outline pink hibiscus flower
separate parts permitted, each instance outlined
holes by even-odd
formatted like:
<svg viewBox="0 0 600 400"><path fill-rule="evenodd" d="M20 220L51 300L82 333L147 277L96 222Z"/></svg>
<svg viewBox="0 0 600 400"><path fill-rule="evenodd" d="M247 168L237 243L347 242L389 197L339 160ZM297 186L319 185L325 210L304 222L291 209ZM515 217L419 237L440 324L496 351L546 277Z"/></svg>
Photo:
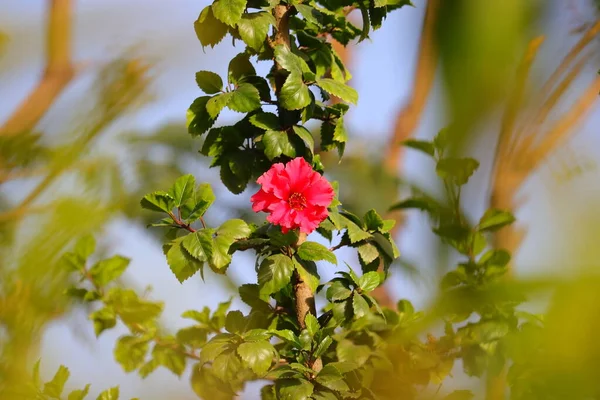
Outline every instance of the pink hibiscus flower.
<svg viewBox="0 0 600 400"><path fill-rule="evenodd" d="M279 163L275 164L256 181L262 186L259 191L251 197L253 212L266 212L270 214L266 220L276 225L280 225L283 234L292 229L300 228L300 232L308 234L315 230L323 220L327 218L328 213L327 208L331 203L334 197L334 190L328 181L321 175L312 169L303 157L298 157L285 164Z"/></svg>

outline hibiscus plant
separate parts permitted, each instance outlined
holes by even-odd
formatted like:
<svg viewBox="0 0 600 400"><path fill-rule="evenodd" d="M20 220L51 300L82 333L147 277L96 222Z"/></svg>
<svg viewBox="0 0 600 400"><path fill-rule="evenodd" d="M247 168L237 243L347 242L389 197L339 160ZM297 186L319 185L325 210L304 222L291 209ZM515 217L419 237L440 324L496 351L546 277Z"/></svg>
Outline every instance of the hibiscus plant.
<svg viewBox="0 0 600 400"><path fill-rule="evenodd" d="M204 219L216 197L209 183L197 184L193 175L181 176L171 187L145 195L140 206L161 215L153 227L164 230L163 250L171 270L181 284L194 275L225 274L236 252L254 252L257 281L239 286L239 296L251 311L230 310L231 300L224 300L216 310L190 310L181 315L192 323L174 334L165 333L158 322L164 305L113 283L125 270L130 260L117 256L87 265L96 245L91 237L83 237L60 262L81 279L67 293L97 306L91 316L97 336L121 322L130 332L117 340L114 355L125 370L145 377L161 366L180 376L189 366L192 388L201 399L233 399L251 381L262 382L261 399L411 399L428 392L430 384L439 385L450 373L457 359L469 375L500 374L512 352L503 342L509 332L537 325L536 319L514 310L521 298L484 295L482 289L500 280L511 257L506 251L490 248L485 235L513 221L511 213L489 209L474 225L461 213L460 192L479 164L473 159L448 156L445 130L432 141L410 141L405 144L431 157L447 192L447 204L420 194L396 204L393 209L417 208L429 214L437 234L464 257L442 280L443 295L435 314L416 312L410 302L402 299L395 308L381 307L371 293L387 279L389 266L400 256L390 232L396 221L383 219L375 209L359 217L342 207L336 182L328 182L319 153L336 150L341 160L348 140L343 117L359 96L347 83L351 76L330 43L330 37L343 45L368 38L370 31L380 27L388 12L409 4L406 0L337 1L304 1L217 0L201 11L193 27L203 47L215 47L227 34L244 50L232 59L225 74L199 70L195 82L206 95L195 98L187 112L189 134L203 139L200 152L220 171L221 180L230 192L238 195L257 182L247 207L267 219L258 225L236 218L211 227ZM49 398L59 397L69 372L61 368L51 382L31 386ZM225 107L242 114L232 126L213 126ZM358 256L354 265L337 263L336 249L353 248ZM334 279L322 281L316 262L336 270ZM355 26L346 16L354 8L362 13L362 28ZM256 74L255 63L269 63L272 67L266 78ZM471 392L461 389L450 394L452 399L471 399ZM320 122L317 147L308 121ZM440 335L422 337L423 331L438 326ZM312 238L318 235L333 243L330 249ZM68 399L83 398L89 389L73 392ZM117 398L118 388L111 388L102 398ZM517 367L509 377L517 382L520 373ZM477 296L477 301L462 301L467 296Z"/></svg>

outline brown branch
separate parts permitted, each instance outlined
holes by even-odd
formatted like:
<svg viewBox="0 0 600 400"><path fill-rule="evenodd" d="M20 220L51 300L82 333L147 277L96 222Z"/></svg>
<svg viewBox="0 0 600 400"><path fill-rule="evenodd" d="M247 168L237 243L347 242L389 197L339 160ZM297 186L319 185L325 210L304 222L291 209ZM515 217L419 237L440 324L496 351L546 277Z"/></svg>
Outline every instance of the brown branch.
<svg viewBox="0 0 600 400"><path fill-rule="evenodd" d="M393 133L385 149L384 162L384 168L390 176L396 176L403 152L402 142L413 135L421 117L434 81L438 55L435 37L435 27L440 4L440 0L429 0L427 3L419 46L419 50L414 75L412 91L409 100L399 112L396 119ZM393 307L393 300L385 286L380 286L371 293L382 306ZM396 219L396 224L390 233L395 237L402 227L401 212L393 212L385 217Z"/></svg>
<svg viewBox="0 0 600 400"><path fill-rule="evenodd" d="M316 315L316 309L315 305L314 294L307 282L303 281L299 274L295 270L292 280L295 303L295 309L297 321L302 329L306 328L305 321L306 315L311 314ZM273 13L276 23L276 31L272 46L283 45L290 48L289 25L289 16L290 6L279 4L273 9ZM277 71L275 78L275 91L277 97L285 80L283 68L275 61L275 67ZM311 366L314 370L319 371L322 367L322 363L321 359L316 359ZM307 234L300 233L297 241L295 245L297 247L306 241ZM287 111L280 107L279 111L281 119L281 115Z"/></svg>
<svg viewBox="0 0 600 400"><path fill-rule="evenodd" d="M22 132L32 130L74 76L74 68L71 61L71 23L72 7L71 0L50 0L48 17L46 50L47 54L47 64L42 77L37 86L17 108L0 129L0 136L16 135Z"/></svg>

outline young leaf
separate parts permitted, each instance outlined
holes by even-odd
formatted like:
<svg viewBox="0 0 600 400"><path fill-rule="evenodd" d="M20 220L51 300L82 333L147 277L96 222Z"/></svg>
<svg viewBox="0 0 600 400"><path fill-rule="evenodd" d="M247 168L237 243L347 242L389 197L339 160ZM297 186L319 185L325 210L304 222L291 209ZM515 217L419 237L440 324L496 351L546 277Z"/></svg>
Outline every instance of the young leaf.
<svg viewBox="0 0 600 400"><path fill-rule="evenodd" d="M309 313L310 314L307 314L305 318L305 322L306 328L310 336L313 337L320 330L320 326L318 321L316 317L313 315Z"/></svg>
<svg viewBox="0 0 600 400"><path fill-rule="evenodd" d="M181 376L185 368L186 362L186 356L181 352L176 350L177 344L173 338L164 343L156 343L152 352L153 359L160 365L165 367L178 376Z"/></svg>
<svg viewBox="0 0 600 400"><path fill-rule="evenodd" d="M208 101L206 105L206 109L208 114L212 119L216 120L224 107L228 106L231 101L233 97L232 91L227 93L221 93L216 95L212 97Z"/></svg>
<svg viewBox="0 0 600 400"><path fill-rule="evenodd" d="M348 298L352 295L352 290L351 290L341 282L335 280L328 289L327 292L327 297L330 301L335 302L346 300Z"/></svg>
<svg viewBox="0 0 600 400"><path fill-rule="evenodd" d="M116 361L121 365L125 372L130 372L139 368L145 361L149 346L148 345L148 341L131 335L126 335L120 337L117 341L114 350L114 356Z"/></svg>
<svg viewBox="0 0 600 400"><path fill-rule="evenodd" d="M241 112L250 112L260 108L260 97L258 89L251 84L247 83L241 83L235 91L231 92L231 100L228 102L227 107L234 111Z"/></svg>
<svg viewBox="0 0 600 400"><path fill-rule="evenodd" d="M301 259L309 261L317 261L324 260L333 264L337 264L337 259L335 255L324 246L318 243L314 242L306 241L298 248L298 255Z"/></svg>
<svg viewBox="0 0 600 400"><path fill-rule="evenodd" d="M275 60L282 68L288 71L292 74L302 75L303 70L302 59L291 51L287 46L281 44L276 46L274 50Z"/></svg>
<svg viewBox="0 0 600 400"><path fill-rule="evenodd" d="M251 368L253 372L260 376L264 375L269 369L276 355L276 352L272 344L266 341L256 341L258 342L243 343L237 348L237 352L246 367Z"/></svg>
<svg viewBox="0 0 600 400"><path fill-rule="evenodd" d="M333 342L333 340L331 336L326 336L318 345L313 355L316 358L320 357L326 352Z"/></svg>
<svg viewBox="0 0 600 400"><path fill-rule="evenodd" d="M261 297L270 295L277 292L286 286L290 281L294 268L294 264L291 258L282 254L276 254L265 259L261 264L258 271L258 281L260 288Z"/></svg>
<svg viewBox="0 0 600 400"><path fill-rule="evenodd" d="M48 396L55 398L60 398L62 393L64 389L64 386L70 375L69 369L62 365L61 365L55 374L51 381L47 382L44 386L43 393Z"/></svg>
<svg viewBox="0 0 600 400"><path fill-rule="evenodd" d="M246 7L246 0L218 0L213 3L212 8L214 15L217 19L230 26L235 26L239 22Z"/></svg>
<svg viewBox="0 0 600 400"><path fill-rule="evenodd" d="M259 12L257 13L251 13L243 14L241 19L237 24L239 34L243 41L251 48L259 52L263 46L271 25L275 25L275 21L273 15L268 12Z"/></svg>
<svg viewBox="0 0 600 400"><path fill-rule="evenodd" d="M172 271L180 283L182 283L193 275L202 268L202 262L197 260L183 247L182 243L186 236L175 239L171 244L171 246L166 255L167 257L167 261Z"/></svg>
<svg viewBox="0 0 600 400"><path fill-rule="evenodd" d="M288 110L298 110L308 106L311 102L310 90L307 85L303 82L301 73L290 73L280 91L280 102L283 107Z"/></svg>
<svg viewBox="0 0 600 400"><path fill-rule="evenodd" d="M275 114L271 113L262 112L258 112L250 117L249 120L251 124L259 128L266 130L279 130L280 126L279 118Z"/></svg>
<svg viewBox="0 0 600 400"><path fill-rule="evenodd" d="M380 276L378 272L373 271L365 274L359 278L358 286L365 292L369 292L375 289L380 283Z"/></svg>
<svg viewBox="0 0 600 400"><path fill-rule="evenodd" d="M263 136L262 141L265 147L265 155L271 160L283 154L284 154L290 157L295 157L295 150L289 139L287 132L283 131L276 131L268 130Z"/></svg>
<svg viewBox="0 0 600 400"><path fill-rule="evenodd" d="M413 139L408 139L410 140L405 140L402 144L405 146L418 150L432 157L435 155L435 148L432 142Z"/></svg>
<svg viewBox="0 0 600 400"><path fill-rule="evenodd" d="M311 154L314 153L314 139L311 133L305 127L296 125L293 128L294 133L302 139L305 143Z"/></svg>
<svg viewBox="0 0 600 400"><path fill-rule="evenodd" d="M84 389L75 390L71 392L68 396L67 400L82 400L86 397L89 392L90 384L87 384L84 388Z"/></svg>
<svg viewBox="0 0 600 400"><path fill-rule="evenodd" d="M447 158L439 161L436 167L436 171L439 177L443 179L452 179L456 185L463 185L467 183L469 179L477 169L479 166L479 162L471 158Z"/></svg>
<svg viewBox="0 0 600 400"><path fill-rule="evenodd" d="M171 212L174 206L175 202L173 198L169 193L161 191L157 191L147 195L142 199L140 203L143 208L148 210L168 213Z"/></svg>
<svg viewBox="0 0 600 400"><path fill-rule="evenodd" d="M116 315L115 310L111 307L107 306L90 314L89 318L93 321L94 329L95 333L97 337L105 330L114 327L116 324Z"/></svg>
<svg viewBox="0 0 600 400"><path fill-rule="evenodd" d="M365 231L360 227L351 221L347 219L346 224L349 238L352 244L357 243L357 242L371 238L371 234Z"/></svg>
<svg viewBox="0 0 600 400"><path fill-rule="evenodd" d="M372 244L367 242L363 244L358 247L358 252L360 257L365 264L368 264L372 262L379 257L379 252L377 248Z"/></svg>
<svg viewBox="0 0 600 400"><path fill-rule="evenodd" d="M118 386L106 390L100 393L96 400L118 400L119 396L119 388Z"/></svg>
<svg viewBox="0 0 600 400"><path fill-rule="evenodd" d="M359 294L355 292L353 295L352 302L353 309L355 318L360 318L366 315L370 312L370 308L367 302L362 295Z"/></svg>
<svg viewBox="0 0 600 400"><path fill-rule="evenodd" d="M184 248L192 257L201 262L205 262L211 257L212 251L212 240L211 236L206 234L205 230L202 230L191 233L184 237L182 244Z"/></svg>
<svg viewBox="0 0 600 400"><path fill-rule="evenodd" d="M104 286L110 282L120 277L130 263L130 259L117 255L110 258L97 262L90 270L89 273L94 282L99 286Z"/></svg>
<svg viewBox="0 0 600 400"><path fill-rule="evenodd" d="M243 83L240 81L248 77L255 76L256 72L249 59L249 55L246 53L240 53L231 60L228 66L228 79L229 83L234 84Z"/></svg>
<svg viewBox="0 0 600 400"><path fill-rule="evenodd" d="M316 264L312 261L299 260L294 257L294 264L296 269L302 280L308 284L312 292L316 292L317 289L320 283L320 279L319 275L317 271Z"/></svg>
<svg viewBox="0 0 600 400"><path fill-rule="evenodd" d="M207 6L203 10L196 21L194 23L194 28L197 36L203 47L208 46L214 47L217 44L224 38L228 30L227 25L216 19L211 6Z"/></svg>
<svg viewBox="0 0 600 400"><path fill-rule="evenodd" d="M94 238L90 233L80 238L75 244L74 253L80 257L85 260L91 256L95 250L96 246L96 242Z"/></svg>
<svg viewBox="0 0 600 400"><path fill-rule="evenodd" d="M330 364L324 366L317 376L316 381L322 385L332 390L339 392L347 391L350 389L344 380L343 376L338 369Z"/></svg>
<svg viewBox="0 0 600 400"><path fill-rule="evenodd" d="M314 391L314 387L312 383L306 380L297 378L291 379L278 379L275 383L278 396L277 398L280 400L309 400Z"/></svg>
<svg viewBox="0 0 600 400"><path fill-rule="evenodd" d="M514 222L515 218L509 211L494 209L488 209L481 218L479 222L478 227L480 231L496 231L501 228Z"/></svg>
<svg viewBox="0 0 600 400"><path fill-rule="evenodd" d="M200 89L202 90L207 94L215 94L220 92L223 88L223 82L220 76L214 72L208 71L198 71L195 76L196 78L196 82Z"/></svg>
<svg viewBox="0 0 600 400"><path fill-rule="evenodd" d="M215 119L208 112L206 108L208 101L212 98L209 96L203 96L194 100L194 101L190 106L186 113L186 124L189 133L193 136L197 136L201 135L213 126Z"/></svg>
<svg viewBox="0 0 600 400"><path fill-rule="evenodd" d="M328 93L350 103L357 104L358 98L358 94L356 90L345 84L329 78L325 78L323 79L318 79L316 83L320 88L324 90Z"/></svg>
<svg viewBox="0 0 600 400"><path fill-rule="evenodd" d="M171 197L174 199L174 204L176 208L181 206L192 197L195 187L195 180L194 176L190 174L186 174L178 178L171 189L170 192Z"/></svg>
<svg viewBox="0 0 600 400"><path fill-rule="evenodd" d="M382 227L383 227L383 220L379 214L373 209L371 209L365 214L364 219L366 227L367 230L371 231L378 230Z"/></svg>

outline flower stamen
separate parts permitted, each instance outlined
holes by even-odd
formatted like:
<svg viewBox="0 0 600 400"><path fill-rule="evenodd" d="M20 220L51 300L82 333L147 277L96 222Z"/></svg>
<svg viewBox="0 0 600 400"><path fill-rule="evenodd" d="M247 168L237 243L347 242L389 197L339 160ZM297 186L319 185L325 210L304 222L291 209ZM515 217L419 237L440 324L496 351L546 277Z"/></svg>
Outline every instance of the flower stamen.
<svg viewBox="0 0 600 400"><path fill-rule="evenodd" d="M296 192L292 193L288 199L288 203L290 207L291 208L295 210L300 211L306 208L307 204L306 198L303 194Z"/></svg>

